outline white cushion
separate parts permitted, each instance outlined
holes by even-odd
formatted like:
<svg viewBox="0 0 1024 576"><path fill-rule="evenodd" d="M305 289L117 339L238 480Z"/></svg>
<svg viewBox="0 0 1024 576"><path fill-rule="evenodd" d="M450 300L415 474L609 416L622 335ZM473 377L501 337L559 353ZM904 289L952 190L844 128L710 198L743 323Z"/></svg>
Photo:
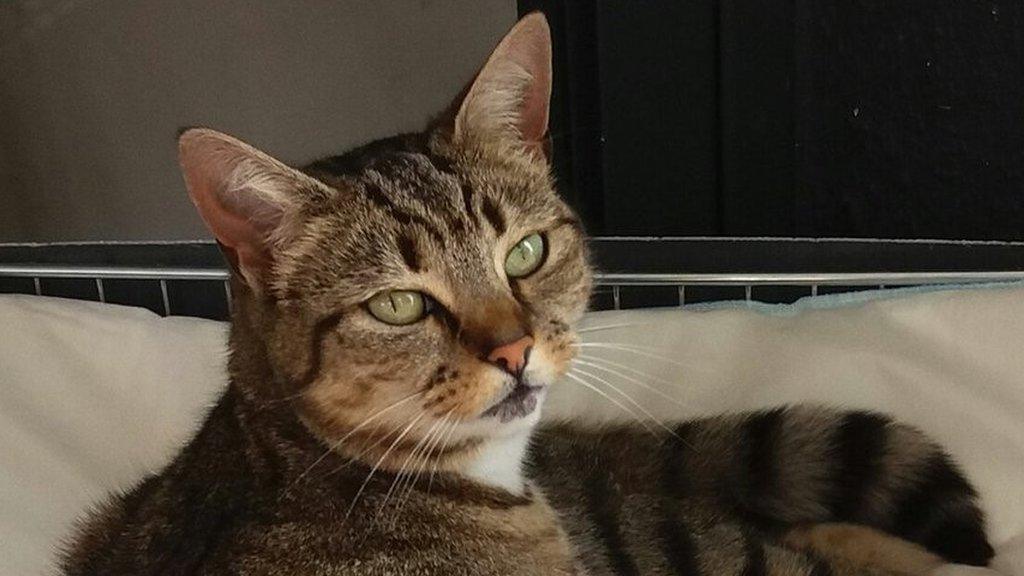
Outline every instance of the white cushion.
<svg viewBox="0 0 1024 576"><path fill-rule="evenodd" d="M590 314L585 325L583 352L617 363L616 375L579 362L577 369L603 377L659 419L668 420L803 401L882 410L921 427L947 446L979 487L999 556L994 567L1004 573L1024 576L1024 358L1024 288L888 294L889 300L871 296L809 299L796 306L608 312ZM1 575L41 574L51 564L54 550L74 517L109 489L128 485L145 471L158 468L189 435L224 383L225 325L204 320L160 317L141 309L29 296L2 296L0 300L0 550ZM625 411L568 378L551 391L544 416L605 419L629 417ZM641 371L651 391L629 381ZM623 406L640 411L607 387Z"/></svg>
<svg viewBox="0 0 1024 576"><path fill-rule="evenodd" d="M189 436L223 384L226 325L192 318L162 318L145 309L33 296L1 296L0 301L0 559L0 575L20 576L46 573L73 519L113 488L128 486L142 475L163 465Z"/></svg>

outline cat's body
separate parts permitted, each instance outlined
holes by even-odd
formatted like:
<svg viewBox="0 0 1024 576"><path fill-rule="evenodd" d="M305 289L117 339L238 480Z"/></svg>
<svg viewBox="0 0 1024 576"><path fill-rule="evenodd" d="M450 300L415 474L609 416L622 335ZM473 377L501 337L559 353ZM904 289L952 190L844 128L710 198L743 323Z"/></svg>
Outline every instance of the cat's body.
<svg viewBox="0 0 1024 576"><path fill-rule="evenodd" d="M579 221L554 192L543 150L550 85L550 43L543 18L528 16L505 38L461 99L423 133L383 140L297 171L226 135L204 129L187 130L180 137L181 160L190 194L233 265L230 386L195 438L166 469L104 505L84 523L64 562L68 576L172 574L323 575L435 574L456 575L612 574L803 575L876 573L924 575L945 560L984 564L991 555L973 490L941 451L919 433L877 417L804 408L682 424L676 434L659 436L629 428L590 431L572 426L546 426L531 438L546 391L566 371L575 354L575 326L587 304L592 280Z"/></svg>
<svg viewBox="0 0 1024 576"><path fill-rule="evenodd" d="M393 491L396 475L380 472L363 486L370 467L332 454L322 459L322 445L281 407L251 406L234 390L228 390L195 439L168 469L107 504L86 526L65 567L68 575L135 574L251 574L368 575L391 574L507 575L574 574L600 575L882 574L922 574L939 564L939 558L873 533L854 533L848 544L858 548L890 548L889 556L871 566L848 553L803 543L787 547L783 541L793 527L855 521L912 539L953 561L983 565L991 555L971 489L939 449L914 430L869 413L798 408L684 423L677 428L678 437L622 426L592 429L563 424L540 427L531 455L530 484L521 496L446 474L424 474L400 493ZM868 453L853 457L854 428L860 426Z"/></svg>

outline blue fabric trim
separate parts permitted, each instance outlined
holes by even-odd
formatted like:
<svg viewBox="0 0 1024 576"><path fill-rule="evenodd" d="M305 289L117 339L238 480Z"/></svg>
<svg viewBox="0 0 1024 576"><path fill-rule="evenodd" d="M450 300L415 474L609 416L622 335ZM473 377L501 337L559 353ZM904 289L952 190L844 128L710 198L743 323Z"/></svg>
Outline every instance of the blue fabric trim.
<svg viewBox="0 0 1024 576"><path fill-rule="evenodd" d="M773 304L754 301L736 300L696 303L685 305L683 309L696 312L743 309L774 316L793 316L803 311L852 307L875 301L904 298L927 293L958 291L967 291L1024 288L1024 282L997 282L995 283L927 285L900 288L871 290L804 297L790 304Z"/></svg>

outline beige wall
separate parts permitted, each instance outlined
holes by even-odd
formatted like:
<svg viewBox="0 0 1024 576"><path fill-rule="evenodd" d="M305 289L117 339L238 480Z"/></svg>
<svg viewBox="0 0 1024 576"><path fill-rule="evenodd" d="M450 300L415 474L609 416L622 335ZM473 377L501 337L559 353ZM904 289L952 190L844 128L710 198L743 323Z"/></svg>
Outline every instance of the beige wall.
<svg viewBox="0 0 1024 576"><path fill-rule="evenodd" d="M0 3L0 241L205 239L206 235L187 200L176 165L174 135L179 126L203 124L230 132L294 164L375 138L417 128L444 105L469 78L515 17L515 0L292 0L276 2L194 0L10 0Z"/></svg>

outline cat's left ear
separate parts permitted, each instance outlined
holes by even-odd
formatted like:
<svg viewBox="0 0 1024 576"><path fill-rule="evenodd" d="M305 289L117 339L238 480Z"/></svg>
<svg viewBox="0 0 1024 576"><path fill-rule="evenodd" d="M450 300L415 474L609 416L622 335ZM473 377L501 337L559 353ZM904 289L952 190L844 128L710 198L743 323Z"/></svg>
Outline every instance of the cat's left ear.
<svg viewBox="0 0 1024 576"><path fill-rule="evenodd" d="M252 289L258 293L270 282L276 257L297 235L302 222L302 209L311 203L332 196L331 190L318 181L231 136L206 128L191 128L179 134L179 159L190 197L207 226L219 242L232 265Z"/></svg>
<svg viewBox="0 0 1024 576"><path fill-rule="evenodd" d="M538 11L522 18L506 35L495 49L466 92L455 117L454 132L456 139L478 136L485 138L513 139L529 148L541 148L547 133L552 78L550 30L546 18Z"/></svg>

